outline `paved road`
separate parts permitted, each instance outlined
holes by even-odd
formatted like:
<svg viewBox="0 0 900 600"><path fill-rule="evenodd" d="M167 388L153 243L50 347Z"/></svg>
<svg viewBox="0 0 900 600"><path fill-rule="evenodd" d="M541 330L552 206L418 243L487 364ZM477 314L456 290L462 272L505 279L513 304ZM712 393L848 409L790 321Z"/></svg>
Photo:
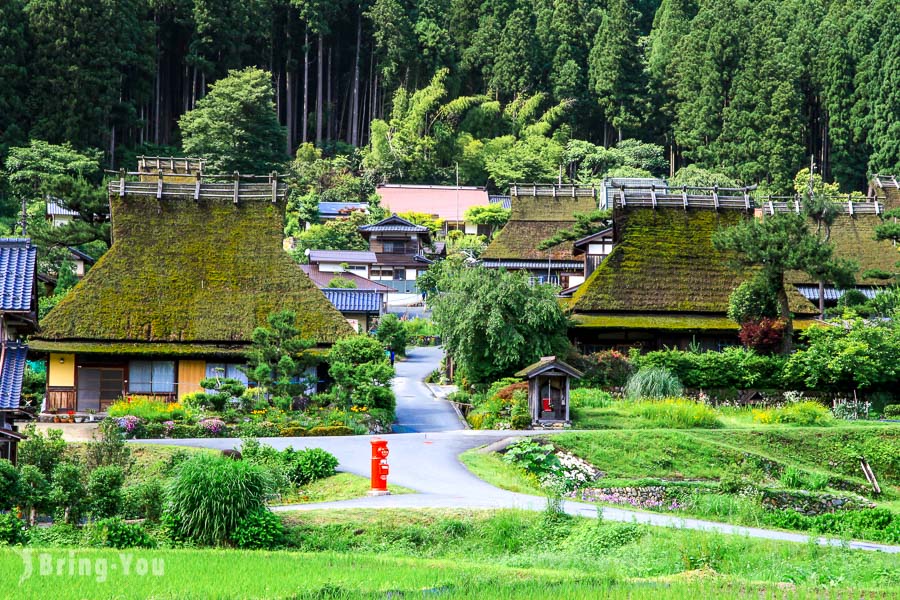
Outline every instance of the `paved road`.
<svg viewBox="0 0 900 600"><path fill-rule="evenodd" d="M544 498L509 492L490 485L474 476L457 459L464 451L515 436L544 434L548 432L476 431L463 429L455 412L446 401L435 399L421 381L436 365L440 358L440 350L436 348L416 348L410 352L409 360L397 364L398 376L394 385L398 398L396 431L406 432L381 436L389 440L390 482L414 490L415 494L362 498L339 502L275 507L279 511L300 511L320 509L365 508L469 508L481 509L512 508L542 510L547 506ZM603 519L717 532L764 539L806 543L807 535L736 526L669 515L602 507ZM370 440L375 436L350 436L315 438L266 438L259 440L278 449L316 447L325 449L338 457L340 470L368 477L370 466ZM147 440L151 443L224 449L239 448L240 439L180 439L176 440ZM589 517L597 517L598 507L587 503L565 502L565 510L571 514ZM861 542L849 542L850 548L900 553L900 547ZM818 538L818 544L839 546L840 540Z"/></svg>
<svg viewBox="0 0 900 600"><path fill-rule="evenodd" d="M439 367L443 349L436 347L417 347L410 349L406 360L395 362L396 374L393 386L397 400L396 413L397 421L393 428L395 433L451 431L463 429L463 425L453 407L445 400L435 398L423 383L426 376Z"/></svg>

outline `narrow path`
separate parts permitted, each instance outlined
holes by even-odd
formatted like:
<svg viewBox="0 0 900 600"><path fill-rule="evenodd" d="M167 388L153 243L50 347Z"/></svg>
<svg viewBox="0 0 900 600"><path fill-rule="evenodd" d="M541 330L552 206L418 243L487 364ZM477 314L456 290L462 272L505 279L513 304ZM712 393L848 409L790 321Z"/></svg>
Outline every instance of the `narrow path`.
<svg viewBox="0 0 900 600"><path fill-rule="evenodd" d="M446 400L435 398L423 382L427 375L439 367L443 352L440 347L416 347L409 350L406 360L395 362L396 374L393 387L397 399L396 414L396 423L393 428L394 433L434 432L462 430L463 426L455 410Z"/></svg>

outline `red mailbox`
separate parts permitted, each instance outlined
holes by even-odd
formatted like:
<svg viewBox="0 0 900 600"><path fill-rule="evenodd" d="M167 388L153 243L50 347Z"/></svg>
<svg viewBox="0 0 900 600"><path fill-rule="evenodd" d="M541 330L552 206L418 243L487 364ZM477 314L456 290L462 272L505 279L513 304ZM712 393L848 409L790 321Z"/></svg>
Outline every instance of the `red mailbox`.
<svg viewBox="0 0 900 600"><path fill-rule="evenodd" d="M387 493L387 478L389 471L389 466L387 460L389 453L387 446L388 441L374 437L371 441L371 447L372 451L371 458L371 487L373 492L382 493Z"/></svg>

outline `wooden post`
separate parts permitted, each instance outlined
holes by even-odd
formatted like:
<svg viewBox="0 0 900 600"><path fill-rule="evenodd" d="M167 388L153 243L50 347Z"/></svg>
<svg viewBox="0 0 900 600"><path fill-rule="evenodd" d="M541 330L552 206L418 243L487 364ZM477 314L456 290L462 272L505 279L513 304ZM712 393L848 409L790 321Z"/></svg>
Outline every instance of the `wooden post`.
<svg viewBox="0 0 900 600"><path fill-rule="evenodd" d="M235 171L233 175L234 179L234 183L233 200L234 204L238 204L239 196L239 190L240 176L238 172L239 171Z"/></svg>
<svg viewBox="0 0 900 600"><path fill-rule="evenodd" d="M713 195L714 207L717 211L719 208L718 186L719 185L714 185L713 188Z"/></svg>
<svg viewBox="0 0 900 600"><path fill-rule="evenodd" d="M848 200L848 214L852 217L854 213L853 208L853 204L852 200Z"/></svg>
<svg viewBox="0 0 900 600"><path fill-rule="evenodd" d="M201 175L199 171L195 173L195 180L194 199L195 201L199 200L201 188Z"/></svg>
<svg viewBox="0 0 900 600"><path fill-rule="evenodd" d="M689 204L686 185L682 185L682 191L683 209L686 211L688 208Z"/></svg>
<svg viewBox="0 0 900 600"><path fill-rule="evenodd" d="M570 411L569 407L570 401L570 377L567 375L565 375L565 421L566 423L570 422Z"/></svg>
<svg viewBox="0 0 900 600"><path fill-rule="evenodd" d="M158 201L162 198L163 188L163 176L162 171L158 169L158 175L157 196Z"/></svg>
<svg viewBox="0 0 900 600"><path fill-rule="evenodd" d="M119 196L124 198L125 192L125 170L123 167L119 172L120 177L119 186Z"/></svg>
<svg viewBox="0 0 900 600"><path fill-rule="evenodd" d="M277 201L278 179L277 173L273 171L270 177L272 188L272 202L274 205Z"/></svg>
<svg viewBox="0 0 900 600"><path fill-rule="evenodd" d="M653 209L657 208L657 199L656 195L655 184L651 184L651 201Z"/></svg>
<svg viewBox="0 0 900 600"><path fill-rule="evenodd" d="M623 208L626 207L626 203L625 190L624 186L620 186L620 195L621 205Z"/></svg>
<svg viewBox="0 0 900 600"><path fill-rule="evenodd" d="M749 192L747 187L744 187L743 192L745 204L745 210L749 212L750 210L750 199Z"/></svg>

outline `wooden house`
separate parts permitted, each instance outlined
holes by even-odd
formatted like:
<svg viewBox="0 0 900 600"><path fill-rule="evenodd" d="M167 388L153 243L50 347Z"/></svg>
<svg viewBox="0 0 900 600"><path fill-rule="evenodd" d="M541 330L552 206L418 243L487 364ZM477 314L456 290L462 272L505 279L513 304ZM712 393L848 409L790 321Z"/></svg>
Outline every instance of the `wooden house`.
<svg viewBox="0 0 900 600"><path fill-rule="evenodd" d="M731 292L750 275L731 269L731 256L714 248L711 240L715 231L754 217L754 206L748 188L737 190L710 190L697 188L655 192L631 189L616 195L613 225L613 246L610 253L572 296L569 307L574 325L569 335L583 352L609 348L634 346L650 350L696 344L708 350L738 343L738 325L726 317ZM818 312L809 301L791 287L789 296L797 330L811 325Z"/></svg>
<svg viewBox="0 0 900 600"><path fill-rule="evenodd" d="M404 293L417 293L416 282L418 276L427 270L432 261L426 257L426 252L432 245L430 230L424 226L416 225L395 214L377 223L359 227L359 231L369 245L369 249L375 255L376 261L369 267L370 279Z"/></svg>
<svg viewBox="0 0 900 600"><path fill-rule="evenodd" d="M37 326L36 247L26 238L0 238L0 327L0 457L15 462L17 443L24 437L15 430L14 419L24 415L20 404L23 377L26 365L27 346L21 338L33 332Z"/></svg>
<svg viewBox="0 0 900 600"><path fill-rule="evenodd" d="M332 342L354 330L281 246L287 186L276 178L215 177L201 174L201 165L188 159L150 159L141 160L144 169L134 174L123 174L109 183L113 246L42 321L40 333L31 340L32 348L48 358L47 410L103 411L111 403L126 394L157 395L171 400L199 390L199 381L220 369L230 376L237 376L254 329L265 324L269 315L282 309L296 312L299 331L324 351ZM174 168L176 173L151 172L158 162L161 168Z"/></svg>
<svg viewBox="0 0 900 600"><path fill-rule="evenodd" d="M544 250L537 248L543 241L551 238L561 231L569 229L575 224L574 214L594 212L598 206L598 189L593 187L564 186L556 185L528 186L512 185L511 190L511 216L509 221L492 241L481 255L482 265L488 268L504 268L511 271L527 271L536 283L552 283L566 289L584 281L584 257L574 255L571 242L563 242Z"/></svg>

